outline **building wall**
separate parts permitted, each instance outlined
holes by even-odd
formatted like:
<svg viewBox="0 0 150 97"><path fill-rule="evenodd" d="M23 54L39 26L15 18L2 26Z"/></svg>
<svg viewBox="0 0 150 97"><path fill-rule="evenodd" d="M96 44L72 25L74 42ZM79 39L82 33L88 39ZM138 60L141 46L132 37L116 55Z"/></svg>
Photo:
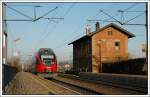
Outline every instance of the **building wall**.
<svg viewBox="0 0 150 97"><path fill-rule="evenodd" d="M86 38L78 42L73 43L73 67L74 71L83 72L92 72L92 62L91 58L92 60L91 55L91 38Z"/></svg>
<svg viewBox="0 0 150 97"><path fill-rule="evenodd" d="M92 37L92 72L95 72L96 73L100 71L101 73L100 65L97 64L108 62L115 62L120 60L124 60L127 59L128 55L128 37L115 28L111 27L109 27L103 30L99 33L94 34ZM117 43L114 42L119 42L119 46L116 46ZM99 45L98 42L100 39L101 41L101 42Z"/></svg>
<svg viewBox="0 0 150 97"><path fill-rule="evenodd" d="M6 64L7 62L7 34L6 31L7 33L6 29L7 31L6 26L6 21L4 21L2 23L2 64ZM3 10L2 8L2 12L3 14L2 19L5 20L6 15L5 10L5 6L6 5L2 4Z"/></svg>
<svg viewBox="0 0 150 97"><path fill-rule="evenodd" d="M3 32L2 35L2 64L7 64L7 33Z"/></svg>

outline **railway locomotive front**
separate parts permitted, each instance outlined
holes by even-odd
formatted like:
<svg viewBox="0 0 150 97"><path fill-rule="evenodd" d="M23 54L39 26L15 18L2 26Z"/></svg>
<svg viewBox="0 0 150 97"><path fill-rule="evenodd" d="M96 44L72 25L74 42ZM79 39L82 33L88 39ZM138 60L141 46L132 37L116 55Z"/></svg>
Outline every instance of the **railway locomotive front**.
<svg viewBox="0 0 150 97"><path fill-rule="evenodd" d="M36 52L36 53L34 57L35 57L35 60L33 66L34 64L34 70L33 72L39 76L45 77L48 78L55 77L57 74L56 75L57 71L57 63L56 56L52 49L48 48L41 48L41 50L40 48L38 52Z"/></svg>

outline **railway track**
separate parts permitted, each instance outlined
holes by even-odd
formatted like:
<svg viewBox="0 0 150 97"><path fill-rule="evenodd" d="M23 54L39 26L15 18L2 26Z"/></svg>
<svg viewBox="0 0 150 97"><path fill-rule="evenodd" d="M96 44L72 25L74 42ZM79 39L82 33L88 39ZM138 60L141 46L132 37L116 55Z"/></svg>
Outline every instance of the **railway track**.
<svg viewBox="0 0 150 97"><path fill-rule="evenodd" d="M139 95L148 94L144 91L146 90L138 87L136 90L135 88L137 87L132 87L128 88L128 86L117 85L112 83L104 82L97 81L93 81L82 79L78 77L71 76L71 77L66 76L62 77L64 76L60 76L55 79L58 80L68 84L71 84L75 86L82 87L80 88L91 90L97 92L95 93L100 93L104 95L117 95L115 94L120 95Z"/></svg>
<svg viewBox="0 0 150 97"><path fill-rule="evenodd" d="M48 79L51 80L53 82L58 84L69 89L70 90L76 91L79 95L102 95L102 93L96 92L96 91L85 88L75 85L64 82L56 79Z"/></svg>
<svg viewBox="0 0 150 97"><path fill-rule="evenodd" d="M53 92L51 92L53 95L65 95L65 94L68 94L68 95L81 95L82 94L76 91L68 88L69 87L61 86L60 84L57 83L50 80L45 79L45 81L42 83L41 82L43 79L41 80L41 79L38 79L38 80L36 79L39 84L42 84L45 88L47 88L48 90L50 90L50 87L49 86L53 86L53 88L56 89ZM58 88L55 88L55 87L58 87ZM54 87L54 86L56 86ZM60 88L58 89L58 88ZM61 89L61 90L60 90ZM61 93L60 93L61 92Z"/></svg>
<svg viewBox="0 0 150 97"><path fill-rule="evenodd" d="M41 77L39 77L30 73L25 72L21 72L17 74L7 89L5 93L7 95L37 95L41 94L46 95L140 95L147 94L142 91L138 91L130 89L123 88L110 85L110 84L108 85L100 83L85 81L81 79L78 79L78 77L72 78L63 77L59 76L54 79L45 79Z"/></svg>
<svg viewBox="0 0 150 97"><path fill-rule="evenodd" d="M49 95L80 95L82 94L76 91L63 86L62 86L59 84L55 82L45 79L41 77L40 77L35 76L31 79L35 81L40 85L43 86L45 89L49 91L48 94Z"/></svg>

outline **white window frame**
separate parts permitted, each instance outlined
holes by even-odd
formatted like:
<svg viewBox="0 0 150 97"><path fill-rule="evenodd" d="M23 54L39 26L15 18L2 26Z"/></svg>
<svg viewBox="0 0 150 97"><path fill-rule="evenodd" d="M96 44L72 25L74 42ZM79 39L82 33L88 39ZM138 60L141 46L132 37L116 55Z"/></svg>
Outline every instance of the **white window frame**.
<svg viewBox="0 0 150 97"><path fill-rule="evenodd" d="M119 42L119 46L117 46L115 45L115 49L118 50L120 49L120 40L118 39L116 39L115 42L116 45L116 42Z"/></svg>
<svg viewBox="0 0 150 97"><path fill-rule="evenodd" d="M3 64L6 64L6 58L3 58Z"/></svg>

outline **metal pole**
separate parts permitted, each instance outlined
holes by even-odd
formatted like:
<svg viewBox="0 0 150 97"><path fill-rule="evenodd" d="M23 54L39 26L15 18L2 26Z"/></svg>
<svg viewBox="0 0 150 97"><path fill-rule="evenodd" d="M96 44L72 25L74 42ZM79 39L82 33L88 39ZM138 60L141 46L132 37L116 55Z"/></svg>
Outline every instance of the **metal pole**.
<svg viewBox="0 0 150 97"><path fill-rule="evenodd" d="M148 13L148 2L146 2L146 15L145 13L146 21L146 74L148 74L148 58L147 60L148 56L148 15L147 17Z"/></svg>
<svg viewBox="0 0 150 97"><path fill-rule="evenodd" d="M12 63L11 63L11 66L13 66L13 62L14 62L13 59L14 58L14 41L12 42L12 57L11 57L12 58L11 61ZM14 39L13 39L14 40Z"/></svg>

